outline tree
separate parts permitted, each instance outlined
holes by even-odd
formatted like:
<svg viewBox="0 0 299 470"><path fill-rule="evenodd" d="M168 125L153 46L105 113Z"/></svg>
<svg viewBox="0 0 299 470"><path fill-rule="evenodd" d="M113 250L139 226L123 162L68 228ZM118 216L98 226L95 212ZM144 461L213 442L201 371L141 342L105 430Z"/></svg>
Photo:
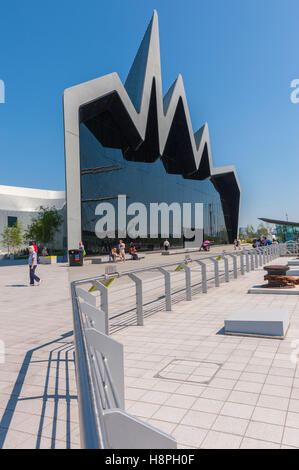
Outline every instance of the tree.
<svg viewBox="0 0 299 470"><path fill-rule="evenodd" d="M255 234L255 231L253 226L251 225L247 225L246 228L246 233L248 238L254 238Z"/></svg>
<svg viewBox="0 0 299 470"><path fill-rule="evenodd" d="M268 236L268 232L269 232L267 227L262 223L260 223L257 229L257 233L258 237L266 237Z"/></svg>
<svg viewBox="0 0 299 470"><path fill-rule="evenodd" d="M7 248L7 252L10 253L11 251L14 252L21 246L23 245L22 229L21 225L17 222L11 227L7 226L4 230L0 236L1 238L1 243Z"/></svg>
<svg viewBox="0 0 299 470"><path fill-rule="evenodd" d="M36 241L37 243L44 244L52 242L54 238L55 232L57 232L63 221L63 217L60 215L55 207L48 208L48 207L45 208L40 205L40 209L38 213L37 217L33 218L31 224L27 228L25 235L26 241Z"/></svg>
<svg viewBox="0 0 299 470"><path fill-rule="evenodd" d="M11 245L13 249L14 252L23 245L24 241L23 240L22 231L22 227L17 221L11 228L10 226L11 232Z"/></svg>
<svg viewBox="0 0 299 470"><path fill-rule="evenodd" d="M0 236L1 237L1 241L2 245L6 247L8 253L10 253L11 241L11 227L6 226Z"/></svg>

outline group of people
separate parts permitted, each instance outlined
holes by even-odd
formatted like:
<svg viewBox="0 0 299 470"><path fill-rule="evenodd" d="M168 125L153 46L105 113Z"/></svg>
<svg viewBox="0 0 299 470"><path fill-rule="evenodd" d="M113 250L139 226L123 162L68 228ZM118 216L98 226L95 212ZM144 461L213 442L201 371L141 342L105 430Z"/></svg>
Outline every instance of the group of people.
<svg viewBox="0 0 299 470"><path fill-rule="evenodd" d="M278 243L276 238L274 234L271 241L267 236L261 236L261 237L257 239L253 239L253 245L252 243L253 248L257 248L261 246L265 246L270 245L273 243ZM237 249L241 250L241 240L239 239L235 239L233 245L234 243L234 249L237 250Z"/></svg>
<svg viewBox="0 0 299 470"><path fill-rule="evenodd" d="M112 247L109 253L109 260L115 262L117 261L117 256L119 256L121 262L125 262L126 260L126 246L123 240L119 240L119 243L117 247ZM129 254L130 254L132 259L134 260L138 260L138 255L137 250L135 244L131 242L129 250Z"/></svg>
<svg viewBox="0 0 299 470"><path fill-rule="evenodd" d="M263 236L258 239L254 239L253 242L253 248L256 248L262 246L267 246L272 244L273 243L278 243L276 238L277 237L273 236L271 241L268 237L264 236Z"/></svg>

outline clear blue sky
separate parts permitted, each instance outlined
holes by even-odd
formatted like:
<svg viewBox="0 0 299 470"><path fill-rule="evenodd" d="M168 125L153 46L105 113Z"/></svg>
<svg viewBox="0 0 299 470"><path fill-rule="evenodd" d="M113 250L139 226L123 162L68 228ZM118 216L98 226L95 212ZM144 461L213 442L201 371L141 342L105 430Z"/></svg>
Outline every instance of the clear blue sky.
<svg viewBox="0 0 299 470"><path fill-rule="evenodd" d="M210 129L214 165L235 164L242 188L241 226L251 223L256 225L258 216L284 218L287 211L290 220L299 220L298 199L299 159L299 106L290 102L290 81L299 77L298 47L299 43L299 0L155 0L88 0L84 2L76 0L43 2L32 0L28 2L19 1L1 4L0 53L0 78L6 83L6 104L0 104L0 141L1 171L0 184L64 190L64 164L62 96L64 88L116 71L124 81L154 8L158 11L159 16L163 85L165 92L178 74L182 73L189 102L194 131L207 121Z"/></svg>

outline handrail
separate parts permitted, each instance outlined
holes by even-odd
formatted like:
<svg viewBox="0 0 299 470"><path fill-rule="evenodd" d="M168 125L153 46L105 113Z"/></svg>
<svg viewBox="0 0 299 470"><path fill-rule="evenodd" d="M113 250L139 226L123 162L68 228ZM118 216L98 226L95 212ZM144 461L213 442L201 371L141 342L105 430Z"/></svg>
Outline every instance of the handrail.
<svg viewBox="0 0 299 470"><path fill-rule="evenodd" d="M157 446L162 445L176 448L175 440L169 436L125 413L119 405L125 400L119 398L119 391L113 381L115 377L115 369L113 375L106 357L100 352L103 368L98 375L95 367L90 366L90 352L93 347L87 344L86 332L98 334L87 321L85 325L80 305L79 297L89 305L89 309L98 312L105 332L101 333L102 337L109 338L108 298L105 286L97 281L110 278L128 276L136 283L136 300L137 324L143 325L143 310L142 279L138 277L140 273L157 270L164 277L165 287L166 310L171 310L171 296L170 273L166 268L179 265L185 274L185 282L186 300L191 300L191 271L190 264L194 262L201 267L202 292L207 293L206 261L211 260L214 266L216 285L219 286L219 274L218 265L221 259L225 264L225 281L229 282L228 256L233 259L233 276L237 278L237 255L240 255L240 266L241 274L245 274L244 269L244 254L248 260L246 264L249 270L253 270L272 259L283 254L287 244L281 244L265 247L229 252L192 259L167 263L130 270L124 272L98 276L71 282L71 289L73 312L75 356L81 443L82 447L92 449L107 448L113 440L115 446L118 442L118 437L113 438L113 416L117 415L117 417L126 429L134 432L141 429L137 440L141 446L141 435L148 436ZM90 282L94 286L101 284L100 291L101 298L104 294L106 304L101 302L102 311L97 310L95 300L91 294L81 289L77 293L76 288ZM104 391L106 406L102 406L107 413L106 417L101 415L100 405L97 398L102 395L101 391ZM102 380L103 389L99 386L99 380ZM96 358L99 351L93 351ZM89 297L92 299L92 303L88 303ZM253 258L256 253L255 264ZM131 434L124 432L124 436ZM249 264L249 255L252 259ZM109 402L111 397L114 403ZM115 343L112 339L106 339ZM122 347L118 342L118 347ZM104 388L108 386L109 390ZM109 436L107 440L107 431Z"/></svg>
<svg viewBox="0 0 299 470"><path fill-rule="evenodd" d="M156 270L160 268L164 268L172 266L177 266L177 265L185 263L185 260L181 261L181 262L177 261L156 265L140 268L135 269L127 271L113 273L111 274L104 274L90 278L87 278L75 281L73 282L77 285L83 284L94 281L118 277L126 276L126 275L139 273L152 270ZM227 252L219 254L216 254L198 258L192 258L189 262L203 261L211 259L211 260L216 258L225 256L230 255L238 255L252 250L256 250L258 248L252 248L250 249L244 249L239 251ZM262 246L261 249L265 249L267 247Z"/></svg>
<svg viewBox="0 0 299 470"><path fill-rule="evenodd" d="M79 312L75 288L75 284L72 282L71 287L73 314L74 332L75 357L76 369L76 379L77 387L80 428L80 435L81 443L84 448L96 449L103 448L103 444L101 440L97 418L95 399L90 378L91 376L91 372L88 366L87 355L87 351L85 339L83 332L82 319Z"/></svg>

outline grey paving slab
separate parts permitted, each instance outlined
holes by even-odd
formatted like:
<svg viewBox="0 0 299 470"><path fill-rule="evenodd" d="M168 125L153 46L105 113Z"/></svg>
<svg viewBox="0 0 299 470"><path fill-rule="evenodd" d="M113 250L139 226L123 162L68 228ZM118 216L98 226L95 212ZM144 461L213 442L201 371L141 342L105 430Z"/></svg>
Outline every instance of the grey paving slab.
<svg viewBox="0 0 299 470"><path fill-rule="evenodd" d="M39 265L37 270L42 282L40 286L28 287L28 266L10 266L0 267L0 338L5 347L4 362L0 363L0 448L31 448L79 448L78 429L78 415L74 360L72 315L70 302L67 265L56 265Z"/></svg>
<svg viewBox="0 0 299 470"><path fill-rule="evenodd" d="M228 283L222 282L216 289L211 278L207 295L194 286L193 298L191 302L178 294L172 312L166 312L163 300L153 308L153 297L161 292L161 278L154 272L148 273L145 297L148 303L144 327L136 326L133 309L131 314L132 320L127 316L122 328L112 330L113 337L123 343L125 354L126 410L176 437L179 448L273 448L298 447L299 381L294 342L299 335L299 299L295 296L247 295L248 287L263 283L264 270L260 268ZM13 448L77 448L80 444L73 356L72 320L67 268L59 265L39 266L43 284L39 287L27 288L27 268L22 266L0 268L0 339L4 339L6 348L5 363L0 365L0 406L2 447ZM284 341L267 338L225 336L223 329L224 320L236 309L248 309L252 311L259 309L286 310L290 313L290 325ZM112 306L110 321L116 323L115 314L131 309L134 286L120 278L111 291ZM95 264L76 272L79 276L101 274ZM157 264L156 258L148 256L139 263ZM179 291L183 276L176 278L175 288ZM192 277L195 284L201 273L193 272ZM167 377L156 376L162 370L166 371ZM122 268L127 269L134 266L128 262ZM274 261L285 265L286 259ZM207 270L212 277L213 271L211 266ZM74 270L69 275L74 278Z"/></svg>
<svg viewBox="0 0 299 470"><path fill-rule="evenodd" d="M153 420L156 426L166 429L177 439L180 448L299 448L299 441L296 432L299 420L299 373L294 355L299 329L299 298L263 294L256 296L248 295L249 286L263 283L264 270L260 268L228 283L222 282L219 288L210 288L207 294L197 293L190 302L183 300L175 304L171 312L160 311L147 318L143 327L132 326L116 332L112 335L124 344L126 358L135 361L135 366L129 362L125 369L126 390L135 389L137 394L128 411L139 416L152 414L147 420ZM253 311L261 310L286 311L290 314L290 325L284 340L271 338L232 336L225 335L223 330L224 320L237 309ZM195 368L197 360L204 363L208 372L211 363L220 363L219 369L211 380L201 384L202 370L196 374L189 368L193 361ZM153 390L165 392L167 396L150 395ZM169 378L156 374L163 369L169 373ZM286 264L286 259L277 259L274 264ZM189 383L190 376L196 379L199 383ZM145 360L150 367L144 368ZM131 373L135 367L135 377ZM145 390L144 394L138 391Z"/></svg>

